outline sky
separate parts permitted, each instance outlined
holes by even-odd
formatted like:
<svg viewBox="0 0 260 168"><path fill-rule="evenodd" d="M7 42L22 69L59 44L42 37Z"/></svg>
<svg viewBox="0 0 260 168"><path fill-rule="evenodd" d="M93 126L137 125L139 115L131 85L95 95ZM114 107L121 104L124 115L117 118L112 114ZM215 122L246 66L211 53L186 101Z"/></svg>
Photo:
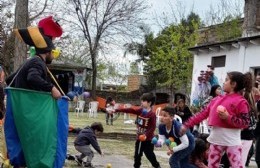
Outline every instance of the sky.
<svg viewBox="0 0 260 168"><path fill-rule="evenodd" d="M152 30L154 30L154 32L158 32L160 29L155 19L156 18L163 16L163 13L165 13L167 17L171 18L172 14L172 10L174 13L178 13L178 11L185 14L186 16L191 12L189 11L193 11L198 14L203 19L201 20L207 21L208 15L207 17L209 10L210 12L211 6L214 10L218 10L221 2L221 0L147 0L147 4L150 6L147 12L148 20L147 18L148 22L147 23L151 25ZM222 0L224 1L233 7L232 9L228 8L228 11L234 12L240 10L238 11L243 12L244 2L244 0ZM234 11L231 10L233 9Z"/></svg>
<svg viewBox="0 0 260 168"><path fill-rule="evenodd" d="M202 19L202 20L206 20L207 18L206 17L208 12L211 8L211 5L216 11L220 5L221 0L177 0L164 0L146 0L149 7L144 16L145 17L147 18L145 23L148 24L152 31L156 34L161 30L163 25L162 23L158 23L155 18L160 18L163 16L163 12L168 19L169 17L169 20L173 19L172 14L173 9L174 13L178 13L179 10L182 14L183 12L186 17L191 11L193 11L199 15ZM109 56L114 60L115 60L124 66L129 70L130 66L129 62L131 62L135 61L138 57L135 55L129 55L125 57L122 57L123 53L122 49L113 49L113 56ZM244 1L242 0L224 0L225 2L229 1L232 6L238 4L239 8L239 9L242 13L243 9ZM142 66L140 63L139 68L139 69L142 74ZM233 12L232 10L228 8L228 11Z"/></svg>

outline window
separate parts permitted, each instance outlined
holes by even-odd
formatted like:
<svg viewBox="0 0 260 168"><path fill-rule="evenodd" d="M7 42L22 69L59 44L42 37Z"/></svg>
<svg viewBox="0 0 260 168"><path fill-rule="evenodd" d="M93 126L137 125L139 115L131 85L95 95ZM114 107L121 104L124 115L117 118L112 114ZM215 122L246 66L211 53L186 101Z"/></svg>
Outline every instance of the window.
<svg viewBox="0 0 260 168"><path fill-rule="evenodd" d="M216 68L217 67L225 67L226 57L227 56L215 56L217 57L212 57L212 61L211 65Z"/></svg>

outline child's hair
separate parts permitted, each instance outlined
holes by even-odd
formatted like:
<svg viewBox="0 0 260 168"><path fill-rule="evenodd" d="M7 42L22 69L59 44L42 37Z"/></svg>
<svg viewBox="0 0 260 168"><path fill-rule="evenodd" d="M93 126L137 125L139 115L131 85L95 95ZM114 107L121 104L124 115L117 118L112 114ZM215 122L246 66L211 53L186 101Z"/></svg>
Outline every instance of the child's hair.
<svg viewBox="0 0 260 168"><path fill-rule="evenodd" d="M109 96L110 97L107 97L106 102L107 103L105 104L110 103L113 101L113 98Z"/></svg>
<svg viewBox="0 0 260 168"><path fill-rule="evenodd" d="M209 96L212 96L213 98L217 96L216 94L216 90L220 87L222 86L219 85L213 85L211 88Z"/></svg>
<svg viewBox="0 0 260 168"><path fill-rule="evenodd" d="M202 160L203 160L205 152L206 152L208 148L206 143L203 139L199 138L196 138L195 141L195 147L191 154L190 158L192 163L194 163L197 159Z"/></svg>
<svg viewBox="0 0 260 168"><path fill-rule="evenodd" d="M210 134L202 133L200 134L199 134L198 138L199 138L205 141L206 143L207 141L207 137L208 139L209 135Z"/></svg>
<svg viewBox="0 0 260 168"><path fill-rule="evenodd" d="M104 129L102 123L100 122L96 122L92 123L90 127L94 130L96 130L100 132L103 132Z"/></svg>
<svg viewBox="0 0 260 168"><path fill-rule="evenodd" d="M151 93L144 93L141 97L140 99L143 101L146 101L151 103L150 107L151 106L154 105L155 101L155 96Z"/></svg>
<svg viewBox="0 0 260 168"><path fill-rule="evenodd" d="M167 106L161 110L167 112L170 116L174 116L176 113L176 112L175 108L168 106Z"/></svg>
<svg viewBox="0 0 260 168"><path fill-rule="evenodd" d="M232 82L236 82L236 87L234 88L234 92L238 92L242 90L243 89L245 89L245 92L251 92L253 84L252 74L249 72L248 72L244 74L240 72L236 71L231 71L233 72L228 72L227 74L229 77L231 81Z"/></svg>
<svg viewBox="0 0 260 168"><path fill-rule="evenodd" d="M184 99L179 99L177 103L178 106L179 104L180 103L184 103L185 105L185 103Z"/></svg>

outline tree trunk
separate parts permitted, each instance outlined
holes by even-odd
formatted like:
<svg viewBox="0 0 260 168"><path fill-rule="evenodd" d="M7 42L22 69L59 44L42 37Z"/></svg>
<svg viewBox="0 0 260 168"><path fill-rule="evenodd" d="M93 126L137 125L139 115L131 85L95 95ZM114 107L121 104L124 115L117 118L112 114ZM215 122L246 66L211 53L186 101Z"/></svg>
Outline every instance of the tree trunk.
<svg viewBox="0 0 260 168"><path fill-rule="evenodd" d="M25 28L27 27L29 23L28 14L28 0L16 0L15 17L15 24L14 28ZM22 63L26 60L27 56L27 47L25 43L21 41L16 37L15 40L14 60L14 71L18 69Z"/></svg>
<svg viewBox="0 0 260 168"><path fill-rule="evenodd" d="M243 37L246 37L254 35L258 32L257 29L257 22L260 18L256 18L259 17L259 0L245 0L244 13L243 31Z"/></svg>
<svg viewBox="0 0 260 168"><path fill-rule="evenodd" d="M96 97L96 85L97 69L97 64L96 66L97 62L96 64L97 51L93 51L91 54L92 64L92 97L95 101Z"/></svg>
<svg viewBox="0 0 260 168"><path fill-rule="evenodd" d="M3 59L4 71L5 69L6 76L10 75L13 71L13 63L12 61L14 57L14 40L15 42L14 34L13 34L7 39L6 40L6 41L3 47L2 53L1 56Z"/></svg>

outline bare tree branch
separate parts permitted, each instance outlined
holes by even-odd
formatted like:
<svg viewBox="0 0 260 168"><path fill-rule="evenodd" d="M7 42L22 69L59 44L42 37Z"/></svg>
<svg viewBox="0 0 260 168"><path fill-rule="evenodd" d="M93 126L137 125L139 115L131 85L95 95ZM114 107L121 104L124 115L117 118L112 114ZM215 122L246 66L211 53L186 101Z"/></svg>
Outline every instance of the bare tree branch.
<svg viewBox="0 0 260 168"><path fill-rule="evenodd" d="M141 14L145 11L146 7L143 0L102 0L104 1L96 0L74 0L72 1L68 1L68 9L65 10L68 11L75 10L75 13L67 12L71 14L70 17L76 16L77 20L70 19L70 23L73 23L75 27L80 28L88 44L88 48L91 56L92 67L93 71L92 86L92 94L95 98L96 80L97 68L96 70L97 59L99 52L103 47L103 45L109 44L120 43L120 41L128 39L130 37L134 37L138 31L138 27L142 21ZM69 10L69 6L72 6L73 8Z"/></svg>
<svg viewBox="0 0 260 168"><path fill-rule="evenodd" d="M48 2L47 4L48 0L45 0L42 10L38 11L40 10L37 10L37 14L33 16L30 17L29 20L30 21L34 20L44 13L45 9L46 11L47 6ZM36 3L35 2L35 6L40 4ZM38 9L37 7L36 9Z"/></svg>

